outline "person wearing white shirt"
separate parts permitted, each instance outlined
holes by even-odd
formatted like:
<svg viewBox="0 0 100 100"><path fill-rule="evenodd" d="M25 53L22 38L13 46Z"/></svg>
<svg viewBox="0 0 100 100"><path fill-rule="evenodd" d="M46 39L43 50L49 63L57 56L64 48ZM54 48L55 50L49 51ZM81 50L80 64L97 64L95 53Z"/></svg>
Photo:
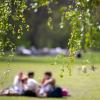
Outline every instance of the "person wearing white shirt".
<svg viewBox="0 0 100 100"><path fill-rule="evenodd" d="M13 82L13 86L9 88L5 89L2 91L1 90L1 95L14 95L12 96L17 95L22 95L24 90L25 86L26 83L25 83L27 80L27 76L26 76L21 72L19 73L17 74L19 75L16 75Z"/></svg>
<svg viewBox="0 0 100 100"><path fill-rule="evenodd" d="M34 72L29 72L28 75L27 85L27 89L24 93L24 95L29 96L36 96L36 92L38 91L40 85L39 84L34 78L33 80L34 76Z"/></svg>
<svg viewBox="0 0 100 100"><path fill-rule="evenodd" d="M19 75L15 76L13 83L13 89L16 94L22 94L23 90L22 81L23 73L21 72L19 73L17 74Z"/></svg>

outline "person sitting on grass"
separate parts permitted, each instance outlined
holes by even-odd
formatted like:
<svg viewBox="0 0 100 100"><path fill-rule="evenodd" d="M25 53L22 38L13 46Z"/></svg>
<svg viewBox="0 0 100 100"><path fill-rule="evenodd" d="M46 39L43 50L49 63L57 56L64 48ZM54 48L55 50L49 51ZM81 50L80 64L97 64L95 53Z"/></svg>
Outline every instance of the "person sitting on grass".
<svg viewBox="0 0 100 100"><path fill-rule="evenodd" d="M38 90L40 86L40 85L34 78L33 80L34 76L34 72L29 72L28 74L27 87L26 92L25 90L23 95L28 96L36 96Z"/></svg>
<svg viewBox="0 0 100 100"><path fill-rule="evenodd" d="M39 96L42 97L53 97L60 98L64 96L67 96L67 91L64 89L60 87L56 86L56 82L52 75L52 72L45 72L44 75L44 77L42 81L42 86L39 92Z"/></svg>
<svg viewBox="0 0 100 100"><path fill-rule="evenodd" d="M3 89L1 93L1 95L8 95L12 96L16 95L14 96L22 95L25 88L26 83L27 79L27 76L22 73L24 72L19 72L18 75L16 75L13 82L13 86L12 86L9 88Z"/></svg>
<svg viewBox="0 0 100 100"><path fill-rule="evenodd" d="M29 76L27 76L21 72L14 78L13 87L7 88L0 92L0 95L5 96L5 95L12 96L20 96L18 95L27 96L31 96L35 97L33 96L42 97L59 97L57 98L65 96L69 96L69 94L68 90L64 89L60 87L57 87L56 84L55 80L52 76L52 73L50 72L46 72L44 73L44 77L42 81L41 86L36 80L32 79L34 78L34 72L29 72L28 75Z"/></svg>
<svg viewBox="0 0 100 100"><path fill-rule="evenodd" d="M23 91L22 84L22 79L24 74L22 73L24 72L19 72L18 75L15 76L13 83L13 88L15 93L20 95L20 93L21 95Z"/></svg>
<svg viewBox="0 0 100 100"><path fill-rule="evenodd" d="M55 80L52 76L52 73L50 72L45 72L44 75L44 77L41 84L42 84L41 88L39 92L39 96L42 97L47 97L49 92L52 92L54 90L55 86Z"/></svg>

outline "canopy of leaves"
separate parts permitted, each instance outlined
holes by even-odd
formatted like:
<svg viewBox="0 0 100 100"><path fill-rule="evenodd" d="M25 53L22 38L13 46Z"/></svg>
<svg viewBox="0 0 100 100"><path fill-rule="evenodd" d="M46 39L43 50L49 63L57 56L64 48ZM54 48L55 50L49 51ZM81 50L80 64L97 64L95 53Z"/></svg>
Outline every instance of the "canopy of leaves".
<svg viewBox="0 0 100 100"><path fill-rule="evenodd" d="M95 43L96 45L99 44L94 42L96 41L94 41L98 35L100 28L99 30L99 26L100 22L97 22L96 19L96 9L99 5L100 7L100 0L66 0L65 4L60 7L58 11L61 15L61 22L59 25L60 28L66 27L66 22L68 21L70 25L71 29L71 36L69 40L69 48L73 56L73 53L74 55L76 51L80 49L86 49L92 47ZM0 52L2 52L6 49L4 48L8 48L8 50L12 50L13 52L13 49L16 45L16 41L14 40L20 39L25 30L29 27L26 23L24 15L24 11L27 9L28 10L33 9L35 13L36 12L37 12L40 7L47 7L48 15L49 15L48 22L49 23L47 23L50 28L53 29L53 24L54 20L52 16L52 15L54 8L55 7L51 5L57 4L57 3L62 1L60 0L22 0L0 0ZM31 5L27 5L30 4L31 1ZM96 36L95 38L93 37Z"/></svg>
<svg viewBox="0 0 100 100"><path fill-rule="evenodd" d="M13 50L16 44L12 41L14 40L18 40L17 39L21 38L22 33L23 35L24 30L28 28L28 24L27 26L25 20L23 13L26 8L27 8L26 4L24 0L0 0L0 53L4 54L3 53L3 52L7 46L8 48L8 50Z"/></svg>

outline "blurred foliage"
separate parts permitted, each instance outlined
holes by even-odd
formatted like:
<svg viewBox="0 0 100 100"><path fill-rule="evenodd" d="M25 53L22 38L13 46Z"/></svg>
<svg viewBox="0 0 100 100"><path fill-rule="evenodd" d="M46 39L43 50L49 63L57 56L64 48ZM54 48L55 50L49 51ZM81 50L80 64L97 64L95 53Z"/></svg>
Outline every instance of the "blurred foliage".
<svg viewBox="0 0 100 100"><path fill-rule="evenodd" d="M43 1L35 0L37 1L31 0L29 1L31 2L27 2L28 4L28 9L30 10L25 11L25 15L27 20L27 22L30 26L30 30L27 34L26 32L26 42L28 39L29 43L28 41L29 46L34 46L38 48L47 47L55 47L59 46L64 48L68 47L68 42L68 40L70 45L69 48L73 48L72 52L81 49L81 48L85 50L88 48L94 47L95 44L95 48L100 48L98 44L100 43L100 41L97 37L99 36L99 29L95 28L98 27L99 27L100 22L99 17L100 16L99 11L99 0L94 0L96 1L90 0L82 0L84 1L76 0L78 1L70 0L52 0L48 1L48 0ZM47 26L48 24L49 28ZM25 38L24 36L23 40ZM27 41L26 44L27 46ZM70 41L69 39L70 37ZM75 48L76 50L74 50ZM41 4L42 3L44 4Z"/></svg>
<svg viewBox="0 0 100 100"><path fill-rule="evenodd" d="M25 30L27 30L29 26L27 25L24 17L23 12L27 7L25 1L23 0L19 1L21 0L0 0L0 52L1 52L0 54L3 54L3 51L8 50L14 51L12 50L15 48L16 44L16 40L21 38L21 36L24 32L23 30L27 29Z"/></svg>
<svg viewBox="0 0 100 100"><path fill-rule="evenodd" d="M62 5L64 5L65 1L63 0L63 2L61 3L59 2L58 4L57 2L53 3L52 2L49 6L47 5L42 7L41 8L37 2L33 2L32 0L29 2L27 2L28 6L28 9L24 11L26 12L24 13L28 24L29 24L30 28L30 31L24 34L26 35L22 38L22 40L18 43L23 45L23 42L22 41L23 39L27 41L25 42L24 41L24 45L30 47L30 46L34 46L38 48L48 47L50 48L57 47L61 46L59 47L66 48L67 46L68 40L70 36L70 28L68 22L67 23L68 27L65 26L65 27L61 29L59 26L61 16L61 12L60 14L59 10ZM28 42L29 45L27 45L27 42ZM37 12L36 10L37 7Z"/></svg>
<svg viewBox="0 0 100 100"><path fill-rule="evenodd" d="M61 8L62 16L61 27L62 27L66 24L65 21L68 20L70 24L71 28L71 38L69 40L69 48L72 55L75 54L76 51L81 49L85 50L89 48L91 48L95 46L95 47L99 47L100 49L100 45L97 46L97 42L99 42L100 43L96 37L100 36L99 35L98 33L100 32L100 28L97 27L100 27L100 22L97 18L96 14L99 10L99 8L97 12L97 7L100 6L100 1L98 0L75 0L77 1L72 0L70 5L69 3L68 6L63 7ZM94 37L95 35L95 39Z"/></svg>
<svg viewBox="0 0 100 100"><path fill-rule="evenodd" d="M24 45L27 47L34 46L38 48L47 47L51 48L59 46L65 48L69 46L70 50L70 51L75 53L76 50L83 49L92 48L90 47L100 48L99 44L100 42L99 36L100 28L100 21L99 17L100 17L99 11L100 5L100 1L98 0L0 0L0 51L9 50L13 49L18 45ZM26 30L29 29L28 33ZM23 32L25 34L22 36Z"/></svg>

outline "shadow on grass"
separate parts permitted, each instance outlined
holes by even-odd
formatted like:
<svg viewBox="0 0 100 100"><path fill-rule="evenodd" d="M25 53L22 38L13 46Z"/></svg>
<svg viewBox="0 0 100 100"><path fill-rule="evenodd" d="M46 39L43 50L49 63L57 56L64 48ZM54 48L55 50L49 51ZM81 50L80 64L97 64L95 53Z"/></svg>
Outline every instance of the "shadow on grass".
<svg viewBox="0 0 100 100"><path fill-rule="evenodd" d="M44 99L42 100L46 99L44 100L51 99L56 100L54 99L59 100L63 99L66 100L64 99L68 100L66 99L70 97L71 96L63 97L58 97L60 98L54 97L44 97L46 98L38 97L26 96L3 96L1 94L0 98L1 97L11 98L9 97L17 98L29 98L36 99L34 98L39 99Z"/></svg>

